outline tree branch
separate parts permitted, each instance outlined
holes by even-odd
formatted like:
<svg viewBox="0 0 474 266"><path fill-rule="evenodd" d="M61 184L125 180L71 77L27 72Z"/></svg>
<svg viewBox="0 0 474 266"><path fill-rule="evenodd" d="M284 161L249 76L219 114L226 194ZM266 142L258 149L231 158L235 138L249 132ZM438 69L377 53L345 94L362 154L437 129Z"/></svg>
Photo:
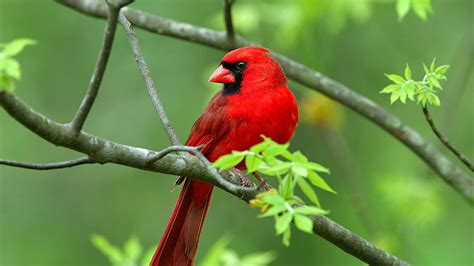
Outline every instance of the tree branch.
<svg viewBox="0 0 474 266"><path fill-rule="evenodd" d="M141 148L129 146L117 143L91 135L82 131L77 134L67 125L60 124L43 116L26 105L13 94L0 90L0 105L16 120L42 138L56 145L65 147L86 154L93 160L100 163L112 163L155 172L184 176L208 182L247 202L259 193L255 190L228 189L220 183L209 169L198 157L185 154L176 155L168 153L174 149L163 150L161 153ZM337 246L346 252L370 264L407 265L404 261L384 251L328 218L319 217L313 217L314 225L314 232ZM222 173L224 178L237 186L240 185L241 180L239 176L234 175L229 171ZM157 156L161 156L160 160L150 163L148 162Z"/></svg>
<svg viewBox="0 0 474 266"><path fill-rule="evenodd" d="M232 8L233 0L223 0L224 2L224 10L223 10L225 26L226 26L226 30L227 38L232 42L236 41L235 40L235 34L233 25L232 12Z"/></svg>
<svg viewBox="0 0 474 266"><path fill-rule="evenodd" d="M107 23L104 34L102 45L91 80L85 96L84 97L71 123L71 127L75 133L80 132L95 101L104 75L107 64L109 60L116 30L119 13L122 7L132 2L131 0L129 1L122 1L117 4L110 3L106 1L108 7Z"/></svg>
<svg viewBox="0 0 474 266"><path fill-rule="evenodd" d="M21 168L37 170L50 170L57 169L68 168L85 164L93 164L97 162L90 160L88 156L80 158L66 161L51 163L40 164L34 163L28 163L9 160L0 159L0 165L4 165L9 166Z"/></svg>
<svg viewBox="0 0 474 266"><path fill-rule="evenodd" d="M173 145L182 145L173 129L164 109L155 87L153 79L151 77L150 71L145 61L137 40L135 32L134 32L130 23L121 13L119 17L120 22L127 34L128 39L132 47L133 52L137 63L146 85L147 91L152 100L154 106L158 114L159 114L160 120L170 140Z"/></svg>
<svg viewBox="0 0 474 266"><path fill-rule="evenodd" d="M474 206L474 180L465 173L435 147L422 138L418 132L402 123L400 119L384 109L371 100L359 94L345 86L305 66L282 55L272 52L273 56L280 62L288 77L301 84L311 89L316 90L352 109L384 129L408 147L422 159L467 201ZM235 42L230 42L224 33L156 16L142 11L127 8L123 10L124 14L133 25L155 33L193 42L220 49L227 50L252 44L248 41L236 36ZM106 17L106 6L98 1L90 0L56 0L57 2L88 15L100 18Z"/></svg>
<svg viewBox="0 0 474 266"><path fill-rule="evenodd" d="M439 131L434 123L433 119L431 117L427 107L425 105L422 109L426 120L429 124L431 129L442 143L458 157L471 171L474 171L474 165L467 156L462 153L455 147L450 143L448 139L444 136L442 132Z"/></svg>

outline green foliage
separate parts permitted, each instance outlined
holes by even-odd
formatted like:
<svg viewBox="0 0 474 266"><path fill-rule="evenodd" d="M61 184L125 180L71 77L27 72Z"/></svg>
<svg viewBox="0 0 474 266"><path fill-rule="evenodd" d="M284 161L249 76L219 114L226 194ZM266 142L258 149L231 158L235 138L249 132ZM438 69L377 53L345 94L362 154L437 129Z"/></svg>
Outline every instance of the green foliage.
<svg viewBox="0 0 474 266"><path fill-rule="evenodd" d="M425 64L423 64L425 75L421 81L417 81L413 80L411 70L408 64L405 69L404 77L396 74L384 74L394 83L385 87L380 93L384 93L391 94L390 99L391 105L398 100L405 104L407 99L415 102L415 96L417 103L421 103L424 108L427 103L437 106L440 106L440 99L436 94L438 89L443 90L440 81L447 79L445 74L450 65L443 65L436 68L436 57L432 62L429 69Z"/></svg>
<svg viewBox="0 0 474 266"><path fill-rule="evenodd" d="M401 20L407 15L411 8L414 12L419 18L426 21L428 13L432 12L431 0L398 0L396 6L397 12L399 19L400 20Z"/></svg>
<svg viewBox="0 0 474 266"><path fill-rule="evenodd" d="M202 265L209 266L213 265L232 266L264 266L268 265L275 260L276 256L274 252L258 252L245 255L241 257L233 250L228 248L231 238L228 236L224 236L216 242L210 249L198 265Z"/></svg>
<svg viewBox="0 0 474 266"><path fill-rule="evenodd" d="M289 143L283 144L278 144L269 138L262 136L264 141L253 146L248 151L234 151L230 154L221 157L212 165L222 171L229 169L244 161L247 168L248 173L253 173L258 172L269 176L276 177L278 184L278 189L272 189L266 192L260 194L250 202L252 206L260 208L263 213L258 217L274 217L275 221L275 228L277 235L283 234L283 243L288 246L291 234L291 229L290 225L293 220L297 228L302 231L311 233L313 224L309 216L314 215L323 215L329 213L320 208L320 203L313 186L332 193L336 193L324 180L318 173L324 173L328 174L329 170L321 165L310 161L300 151L292 152L288 151ZM312 202L316 206L306 206L304 201L299 197L295 195L295 190L297 186L301 190L308 200Z"/></svg>
<svg viewBox="0 0 474 266"><path fill-rule="evenodd" d="M136 236L132 236L124 245L123 249L113 245L103 236L99 235L94 235L91 237L91 241L95 247L101 251L108 259L113 266L147 266L151 260L155 249L149 249L147 252L143 253L143 248L139 240Z"/></svg>
<svg viewBox="0 0 474 266"><path fill-rule="evenodd" d="M21 52L27 46L36 44L36 41L30 39L22 38L13 40L13 41L9 43L0 43L0 91L5 90L10 92L14 90L15 88L14 80L19 80L21 77L21 70L20 65L17 60L13 58Z"/></svg>

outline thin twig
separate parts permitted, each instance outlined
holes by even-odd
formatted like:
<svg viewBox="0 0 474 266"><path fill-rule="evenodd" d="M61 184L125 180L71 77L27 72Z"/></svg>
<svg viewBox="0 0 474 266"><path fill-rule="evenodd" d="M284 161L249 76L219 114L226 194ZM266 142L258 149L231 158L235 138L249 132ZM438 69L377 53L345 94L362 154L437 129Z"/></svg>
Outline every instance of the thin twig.
<svg viewBox="0 0 474 266"><path fill-rule="evenodd" d="M88 156L80 158L66 161L51 163L40 164L36 163L29 163L10 160L8 160L0 159L0 165L4 165L8 166L28 169L39 170L50 170L57 169L68 168L85 164L93 164L98 163L92 160L88 157Z"/></svg>
<svg viewBox="0 0 474 266"><path fill-rule="evenodd" d="M154 83L153 79L151 77L150 71L145 61L142 53L135 33L132 28L131 24L123 14L120 14L119 17L120 22L127 34L128 39L131 45L136 61L144 79L148 93L152 100L154 106L160 118L162 124L172 144L176 146L182 145L178 138L171 125L171 123L167 116L157 92Z"/></svg>
<svg viewBox="0 0 474 266"><path fill-rule="evenodd" d="M198 151L204 147L206 146L203 145L199 146L170 146L166 148L151 156L148 162L150 164L152 164L164 157L166 155L172 152L182 151L183 152L187 152L195 154L197 150Z"/></svg>
<svg viewBox="0 0 474 266"><path fill-rule="evenodd" d="M232 5L234 0L223 0L224 2L224 9L223 11L227 37L231 42L234 42L235 38L235 34L233 25L232 12Z"/></svg>
<svg viewBox="0 0 474 266"><path fill-rule="evenodd" d="M431 117L427 107L425 105L422 109L426 120L429 124L432 130L441 142L459 158L470 170L474 172L474 165L467 156L462 153L455 147L449 142L448 138L443 135L442 132L439 131L434 123L433 119Z"/></svg>
<svg viewBox="0 0 474 266"><path fill-rule="evenodd" d="M99 91L100 86L108 63L112 48L117 25L118 17L121 8L133 1L122 1L118 4L112 4L106 1L108 8L108 16L101 48L91 80L85 96L84 97L73 119L70 124L73 132L77 133L81 131L94 103Z"/></svg>
<svg viewBox="0 0 474 266"><path fill-rule="evenodd" d="M471 184L471 178L433 145L425 140L417 131L404 124L399 117L392 114L373 101L342 84L304 65L278 53L272 52L273 56L280 62L288 77L309 88L320 92L354 110L385 130L408 147L431 167L446 182L470 203L474 204L474 190ZM217 31L157 16L143 11L127 8L124 12L133 25L154 33L184 40L223 50L228 50L237 47L252 45L250 41L236 36L235 43L230 42L225 34ZM100 18L106 17L106 7L98 1L90 0L54 0L57 2L74 9L84 14Z"/></svg>

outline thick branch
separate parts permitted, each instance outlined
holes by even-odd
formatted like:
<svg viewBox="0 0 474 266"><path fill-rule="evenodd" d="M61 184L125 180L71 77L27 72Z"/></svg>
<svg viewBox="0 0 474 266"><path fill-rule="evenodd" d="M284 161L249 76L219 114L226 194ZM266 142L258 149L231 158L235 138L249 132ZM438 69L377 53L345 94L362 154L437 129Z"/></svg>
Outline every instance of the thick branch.
<svg viewBox="0 0 474 266"><path fill-rule="evenodd" d="M431 117L427 107L422 107L422 108L425 118L429 124L432 130L441 142L459 158L471 171L474 171L474 165L467 156L462 153L455 147L451 144L446 136L444 136L442 132L440 132L434 123L433 119Z"/></svg>
<svg viewBox="0 0 474 266"><path fill-rule="evenodd" d="M84 124L96 98L104 75L111 51L116 30L119 12L123 5L108 4L108 13L107 23L104 34L102 45L89 86L80 106L71 122L71 126L74 132L80 132Z"/></svg>
<svg viewBox="0 0 474 266"><path fill-rule="evenodd" d="M154 106L160 118L162 124L165 129L168 136L173 145L181 145L179 140L171 125L171 123L167 116L157 92L154 83L153 79L151 77L150 71L145 61L137 40L135 32L132 29L130 22L120 13L119 18L120 22L127 34L128 39L132 47L133 52L137 63L144 80L148 93L152 100Z"/></svg>
<svg viewBox="0 0 474 266"><path fill-rule="evenodd" d="M86 157L88 156L80 158L66 161L51 163L40 164L36 163L29 163L21 162L10 160L6 160L0 159L0 165L4 165L9 166L21 168L37 170L50 170L57 169L68 168L85 164L92 164L96 163L88 157Z"/></svg>
<svg viewBox="0 0 474 266"><path fill-rule="evenodd" d="M277 53L272 54L281 64L290 78L301 84L318 91L349 107L370 120L384 129L412 150L429 165L451 186L470 203L474 205L474 181L435 147L422 138L418 132L402 123L400 119L387 111L369 99L357 93L345 86L297 62ZM123 13L133 25L155 33L185 40L224 50L232 49L236 46L245 46L252 44L248 41L237 36L235 42L230 42L225 33L163 18L142 11L126 8ZM88 15L101 18L106 17L106 6L98 1L91 0L87 1L75 0L55 0L58 2Z"/></svg>
<svg viewBox="0 0 474 266"><path fill-rule="evenodd" d="M93 160L100 163L114 163L145 170L169 174L184 176L209 182L246 201L255 198L257 191L235 190L229 190L221 185L205 164L197 157L184 154L179 155L167 154L160 159L150 164L150 159L159 156L158 152L116 143L91 135L82 131L77 135L69 126L60 124L45 117L27 106L15 96L5 91L0 91L0 104L12 117L42 138L56 145L66 147L88 155ZM342 249L348 253L370 264L406 265L405 262L373 245L330 219L326 217L314 217L314 232ZM241 179L232 175L229 171L223 176L232 183L240 185Z"/></svg>

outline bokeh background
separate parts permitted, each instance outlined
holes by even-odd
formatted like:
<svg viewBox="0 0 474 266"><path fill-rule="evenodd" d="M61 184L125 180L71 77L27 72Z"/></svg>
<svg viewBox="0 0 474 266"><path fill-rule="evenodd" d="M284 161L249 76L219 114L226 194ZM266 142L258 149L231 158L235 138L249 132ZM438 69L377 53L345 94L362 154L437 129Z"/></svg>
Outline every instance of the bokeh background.
<svg viewBox="0 0 474 266"><path fill-rule="evenodd" d="M440 93L442 107L432 109L434 119L452 142L473 159L474 113L474 75L473 66L474 32L472 0L433 0L433 11L424 22L411 12L402 22L397 19L394 1L367 0L260 1L238 0L234 9L236 31L260 44L285 54L347 85L386 108L418 131L457 163L456 159L439 143L424 120L420 107L413 103L389 105L389 96L378 93L388 82L383 73L402 73L406 62L410 63L415 77L422 78L422 62L429 63L435 56L440 64L451 64L444 92ZM313 160L329 167L333 173L326 179L339 194L318 193L324 208L331 210L332 219L415 265L474 265L474 215L471 207L409 149L368 120L340 105L292 82L291 86L300 102L302 120L292 141L292 150L299 149ZM108 260L91 244L90 237L94 232L105 236L113 243L119 245L135 234L146 249L156 247L179 192L170 192L175 177L113 165L91 165L61 170L39 172L0 166L0 265L108 265ZM37 0L0 0L0 43L27 36L38 41L37 46L27 48L19 57L24 77L17 84L16 94L35 109L60 122L68 122L76 111L88 84L101 43L104 21L82 15L51 1ZM122 29L118 28L117 38L99 96L85 127L88 132L122 143L159 150L169 144L148 96ZM216 189L201 239L198 261L223 234L233 236L229 247L240 254L262 251L274 251L278 257L271 265L359 265L363 264L319 237L299 232L293 235L291 246L286 249L274 232L272 219L256 219L257 212L230 195ZM167 112L180 138L184 140L211 95L218 89L206 81L225 52L199 45L137 30L140 41ZM0 110L0 157L32 162L50 162L79 157L77 153L53 146L22 127L4 112ZM221 1L199 0L161 0L157 1L137 1L133 6L164 17L222 30Z"/></svg>

